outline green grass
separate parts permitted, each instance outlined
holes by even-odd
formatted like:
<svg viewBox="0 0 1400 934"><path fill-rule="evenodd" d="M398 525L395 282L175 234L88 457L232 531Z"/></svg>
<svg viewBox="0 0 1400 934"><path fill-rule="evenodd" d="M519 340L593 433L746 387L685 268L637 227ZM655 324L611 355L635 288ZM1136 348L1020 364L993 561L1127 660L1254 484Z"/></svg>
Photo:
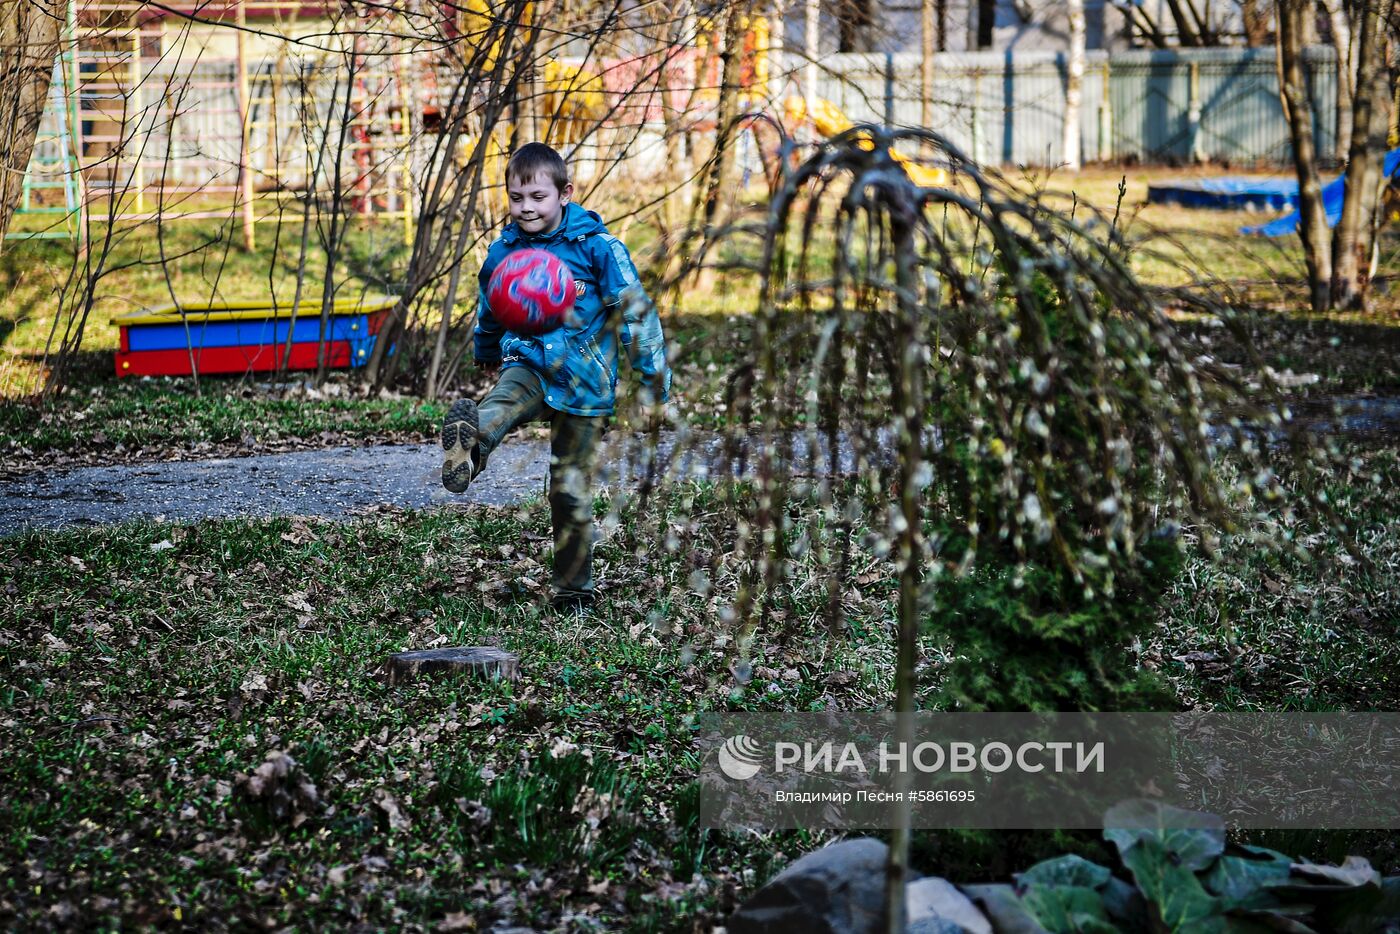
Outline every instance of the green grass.
<svg viewBox="0 0 1400 934"><path fill-rule="evenodd" d="M503 579L548 581L540 550L548 528L543 510L410 514L346 526L285 520L178 527L151 524L28 536L0 543L18 597L3 619L5 684L0 706L13 753L0 766L4 861L31 874L0 892L0 915L37 921L59 903L81 906L85 918L161 923L176 917L197 925L228 917L340 925L363 915L383 925L422 924L451 912L507 915L498 898L531 880L555 886L521 898L517 918L549 920L568 908L640 926L718 905L715 891L691 886L693 872L742 858L728 845L707 846L696 831L688 718L739 691L700 620L699 601L663 635L647 622L649 610L684 599L674 578L660 591L619 546L600 548L598 571L615 588L599 619L582 625L505 594ZM526 672L520 683L424 683L388 688L376 671L385 654L410 647L498 642L521 654ZM247 794L240 782L275 749L289 752L318 797L285 806ZM847 691L851 702L869 703L879 687L867 681ZM681 573L675 561L647 570L671 578ZM809 703L820 693L804 686L791 696Z"/></svg>
<svg viewBox="0 0 1400 934"><path fill-rule="evenodd" d="M35 456L96 461L167 454L230 453L293 443L337 443L350 439L398 440L432 434L441 409L404 400L366 400L350 390L331 400L292 396L263 379L203 378L198 389L213 402L207 415L188 399L191 381L116 380L110 357L118 338L110 317L133 308L166 303L171 296L245 298L276 292L289 295L298 259L299 220L290 215L282 227L260 225L256 250L250 253L231 243L237 226L197 220L168 225L165 264L151 231L124 227L99 286L70 391L38 409L20 400L43 385L43 352L53 326L57 297L72 264L71 246L63 242L12 242L0 256L0 422L10 439L0 458L13 471ZM1135 244L1130 256L1146 281L1169 285L1188 282L1180 262L1190 254L1203 272L1236 284L1266 309L1251 322L1250 333L1265 362L1279 370L1318 375L1320 381L1301 391L1313 394L1395 391L1400 384L1400 333L1385 283L1380 286L1376 313L1366 316L1311 317L1299 313L1300 304L1266 283L1301 270L1296 242L1242 237L1237 227L1259 217L1231 212L1193 211L1144 203L1149 182L1175 172L1162 169L1088 169L1076 175L1054 173L1016 180L1023 187L1064 192L1055 203L1091 205L1112 214L1119 180L1126 175L1128 185L1120 225ZM753 275L733 270L716 276L710 292L684 285L675 296L659 296L673 352L679 415L701 429L718 427L726 419L725 394L734 363L746 356L757 293ZM398 226L355 223L350 230L339 279L350 291L394 292L405 257ZM1246 349L1207 322L1182 320L1182 330L1224 363L1247 363ZM644 267L657 231L644 214L625 231ZM718 262L734 263L757 256L757 238L742 235L720 245ZM831 271L831 230L819 224L810 275L820 278ZM324 277L324 257L313 241L305 283L317 296ZM468 365L454 393L481 395L487 382ZM1395 242L1385 240L1380 272L1384 276L1400 269ZM400 389L411 393L422 368L406 367ZM354 378L340 374L345 390L355 389Z"/></svg>
<svg viewBox="0 0 1400 934"><path fill-rule="evenodd" d="M733 582L721 576L708 597L694 591L688 552L655 547L656 518L624 508L596 555L605 598L597 617L579 622L546 611L548 512L538 502L521 509L391 513L343 524L297 519L76 529L0 539L8 600L0 614L0 720L9 753L0 760L0 862L16 868L0 886L0 919L22 927L67 922L108 927L167 923L421 928L454 914L550 927L573 911L609 929L667 930L715 923L770 870L825 839L817 834L701 835L696 826L691 718L704 710L882 708L890 696L893 567L864 553L847 629L833 637L811 605L798 601L751 645L752 681L735 680L736 636L719 616ZM1355 471L1336 475L1329 494L1355 531L1372 570L1340 577L1338 539L1298 518L1293 527L1313 560L1238 544L1214 561L1194 554L1141 657L1168 675L1183 702L1223 709L1396 709L1399 530L1387 493L1400 479L1396 449L1357 451ZM925 833L918 837L919 868L967 881L1000 877L1065 847L1093 855L1091 835ZM424 681L390 688L378 673L386 654L413 646L502 643L523 658L519 683ZM1289 851L1322 858L1344 849L1395 865L1394 841L1386 834L1292 835ZM708 490L674 506L696 522L692 542L703 554L727 540ZM247 779L277 750L292 756L297 768L255 795ZM1191 651L1219 652L1223 665L1201 667L1172 660Z"/></svg>
<svg viewBox="0 0 1400 934"><path fill-rule="evenodd" d="M1290 508L1272 517L1268 529L1282 547L1258 548L1239 538L1231 540L1219 561L1194 560L1173 593L1166 611L1170 623L1144 654L1147 663L1171 674L1184 700L1228 710L1394 710L1400 703L1400 599L1400 520L1394 508L1393 490L1400 479L1400 450L1393 448L1344 448L1334 460L1335 470L1322 482L1322 490L1344 520L1366 563L1355 564L1336 533ZM1212 659L1190 662L1177 660L1191 653L1208 653ZM1301 484L1291 482L1294 495L1301 497Z"/></svg>
<svg viewBox="0 0 1400 934"><path fill-rule="evenodd" d="M286 446L344 444L367 438L382 441L420 441L436 436L447 405L398 396L368 397L342 377L335 377L323 391L307 394L296 382L291 392L267 383L206 379L196 388L189 379L161 378L124 382L90 377L86 378L50 405L18 401L0 402L0 466L16 471L34 468L36 462L106 463L131 460L184 459L271 450ZM97 360L90 363L95 369L105 361Z"/></svg>

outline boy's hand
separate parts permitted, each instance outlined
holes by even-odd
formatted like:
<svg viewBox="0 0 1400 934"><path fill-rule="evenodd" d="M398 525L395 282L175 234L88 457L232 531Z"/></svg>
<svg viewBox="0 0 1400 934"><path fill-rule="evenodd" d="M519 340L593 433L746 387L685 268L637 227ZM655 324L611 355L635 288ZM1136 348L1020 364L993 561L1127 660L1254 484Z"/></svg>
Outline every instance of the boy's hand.
<svg viewBox="0 0 1400 934"><path fill-rule="evenodd" d="M641 425L644 430L650 431L664 428L674 423L678 417L678 412L672 402L658 402L653 391L648 387L644 386L639 388L637 398Z"/></svg>

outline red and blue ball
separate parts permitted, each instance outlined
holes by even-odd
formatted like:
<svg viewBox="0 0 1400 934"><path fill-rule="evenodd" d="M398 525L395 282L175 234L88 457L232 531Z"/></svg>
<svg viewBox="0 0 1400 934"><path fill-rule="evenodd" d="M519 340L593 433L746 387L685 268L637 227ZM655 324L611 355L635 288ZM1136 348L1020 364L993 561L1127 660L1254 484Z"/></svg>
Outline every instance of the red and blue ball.
<svg viewBox="0 0 1400 934"><path fill-rule="evenodd" d="M574 279L567 265L551 252L539 249L522 249L508 254L496 268L489 279L486 297L492 312L499 323L516 334L531 336L547 333L562 326L573 307L576 295Z"/></svg>

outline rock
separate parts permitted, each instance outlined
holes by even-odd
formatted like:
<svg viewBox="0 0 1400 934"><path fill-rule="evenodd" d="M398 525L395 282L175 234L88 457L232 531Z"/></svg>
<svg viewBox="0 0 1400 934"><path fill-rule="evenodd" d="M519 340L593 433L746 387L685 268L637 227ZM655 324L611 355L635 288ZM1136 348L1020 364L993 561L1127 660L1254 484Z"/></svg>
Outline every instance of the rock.
<svg viewBox="0 0 1400 934"><path fill-rule="evenodd" d="M935 877L925 877L909 883L906 890L907 932L911 934L992 934L993 929L989 921L976 907L971 900L948 881Z"/></svg>
<svg viewBox="0 0 1400 934"><path fill-rule="evenodd" d="M955 923L936 916L929 916L916 921L911 920L907 922L905 934L964 934L965 929Z"/></svg>
<svg viewBox="0 0 1400 934"><path fill-rule="evenodd" d="M1050 934L1027 908L1012 886L1003 884L964 885L960 890L971 899L993 925L993 930L1001 934ZM1145 920L1142 929L1147 927Z"/></svg>
<svg viewBox="0 0 1400 934"><path fill-rule="evenodd" d="M774 877L739 908L730 919L727 929L730 934L777 934L796 931L804 934L872 934L882 927L885 869L888 847L882 842L868 837L840 842L803 856Z"/></svg>
<svg viewBox="0 0 1400 934"><path fill-rule="evenodd" d="M422 676L451 676L466 675L490 679L516 680L519 676L519 660L517 656L493 646L455 647L397 653L386 659L385 668L390 685L403 683Z"/></svg>
<svg viewBox="0 0 1400 934"><path fill-rule="evenodd" d="M732 934L774 934L797 931L803 934L875 934L883 929L884 880L888 848L878 840L864 838L840 842L802 857L769 881L734 913L726 929ZM967 896L946 880L930 877L910 882L906 890L907 934L994 934L991 924Z"/></svg>

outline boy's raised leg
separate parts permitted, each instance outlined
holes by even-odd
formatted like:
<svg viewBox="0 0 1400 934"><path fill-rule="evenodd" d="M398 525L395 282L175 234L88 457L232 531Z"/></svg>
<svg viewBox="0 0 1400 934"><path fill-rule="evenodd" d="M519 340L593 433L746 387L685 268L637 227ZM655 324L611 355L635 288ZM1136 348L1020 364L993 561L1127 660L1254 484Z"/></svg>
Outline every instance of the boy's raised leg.
<svg viewBox="0 0 1400 934"><path fill-rule="evenodd" d="M467 489L478 468L479 413L475 402L469 399L459 399L453 403L444 422L441 441L444 454L442 469L442 484L452 493L462 493Z"/></svg>
<svg viewBox="0 0 1400 934"><path fill-rule="evenodd" d="M513 367L503 371L497 384L483 399L479 406L467 399L455 401L444 423L443 436L444 461L442 471L443 485L453 492L464 492L474 477L482 471L491 453L511 430L528 421L538 418L546 411L543 387L538 377L520 367Z"/></svg>

